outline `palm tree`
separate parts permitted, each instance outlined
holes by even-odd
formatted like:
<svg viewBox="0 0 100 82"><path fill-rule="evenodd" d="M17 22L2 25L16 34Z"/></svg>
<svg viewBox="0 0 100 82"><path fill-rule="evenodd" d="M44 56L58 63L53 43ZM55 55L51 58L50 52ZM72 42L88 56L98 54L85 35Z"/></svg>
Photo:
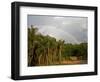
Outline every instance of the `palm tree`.
<svg viewBox="0 0 100 82"><path fill-rule="evenodd" d="M61 65L62 57L62 52L64 41L59 40L58 45L58 56L59 62Z"/></svg>

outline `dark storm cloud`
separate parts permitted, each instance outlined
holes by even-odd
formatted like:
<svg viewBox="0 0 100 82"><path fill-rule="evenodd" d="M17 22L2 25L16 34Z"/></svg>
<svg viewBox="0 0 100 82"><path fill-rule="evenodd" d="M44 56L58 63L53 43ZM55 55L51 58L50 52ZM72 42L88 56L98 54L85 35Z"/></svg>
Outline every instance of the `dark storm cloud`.
<svg viewBox="0 0 100 82"><path fill-rule="evenodd" d="M56 38L58 40L60 39L65 40L66 43L76 43L87 42L87 29L88 25L87 24L88 20L87 17L69 17L65 16L67 17L57 16L46 16L32 15L28 15L28 27L30 27L32 25L36 26L39 30L39 32L43 34L44 35L49 35Z"/></svg>

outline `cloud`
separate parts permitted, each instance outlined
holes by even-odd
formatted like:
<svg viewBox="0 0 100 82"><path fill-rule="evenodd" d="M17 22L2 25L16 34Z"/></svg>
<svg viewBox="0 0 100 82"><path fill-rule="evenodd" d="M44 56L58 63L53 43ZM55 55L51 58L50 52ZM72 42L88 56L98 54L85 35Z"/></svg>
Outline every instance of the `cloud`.
<svg viewBox="0 0 100 82"><path fill-rule="evenodd" d="M87 42L87 21L88 21L86 17L65 17L49 16L45 16L31 15L32 16L28 15L28 26L33 25L34 25L38 28L40 33L44 35L49 35L56 38L58 40L60 39L65 40L66 43L76 43Z"/></svg>

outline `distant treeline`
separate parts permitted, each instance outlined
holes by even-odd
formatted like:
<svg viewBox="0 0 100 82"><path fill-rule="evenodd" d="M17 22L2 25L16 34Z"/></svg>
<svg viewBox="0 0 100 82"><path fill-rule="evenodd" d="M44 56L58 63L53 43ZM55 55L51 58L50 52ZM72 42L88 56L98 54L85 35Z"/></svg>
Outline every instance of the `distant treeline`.
<svg viewBox="0 0 100 82"><path fill-rule="evenodd" d="M78 60L87 60L87 43L73 44L69 43L65 43L65 42L66 41L62 40L57 41L56 38L52 37L48 35L45 36L40 33L38 33L38 29L33 26L30 27L32 28L28 28L28 66L34 66L49 65L62 64L62 61L67 61L69 60L74 61L75 59Z"/></svg>

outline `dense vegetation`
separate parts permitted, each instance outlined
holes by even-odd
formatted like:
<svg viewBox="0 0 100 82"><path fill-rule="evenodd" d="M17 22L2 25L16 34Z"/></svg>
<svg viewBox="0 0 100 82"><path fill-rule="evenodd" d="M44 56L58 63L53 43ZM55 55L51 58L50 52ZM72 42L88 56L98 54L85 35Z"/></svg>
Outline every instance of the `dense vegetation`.
<svg viewBox="0 0 100 82"><path fill-rule="evenodd" d="M82 61L78 63L87 63L86 60L87 62L87 43L74 44L68 43L66 44L64 40L61 40L57 41L56 38L52 37L51 37L48 35L45 36L40 33L38 33L38 29L33 26L30 27L32 28L28 28L28 66L34 66L49 65L66 64L70 64L66 61L75 61L77 60ZM83 62L84 60L85 62ZM73 62L72 64L74 64Z"/></svg>

